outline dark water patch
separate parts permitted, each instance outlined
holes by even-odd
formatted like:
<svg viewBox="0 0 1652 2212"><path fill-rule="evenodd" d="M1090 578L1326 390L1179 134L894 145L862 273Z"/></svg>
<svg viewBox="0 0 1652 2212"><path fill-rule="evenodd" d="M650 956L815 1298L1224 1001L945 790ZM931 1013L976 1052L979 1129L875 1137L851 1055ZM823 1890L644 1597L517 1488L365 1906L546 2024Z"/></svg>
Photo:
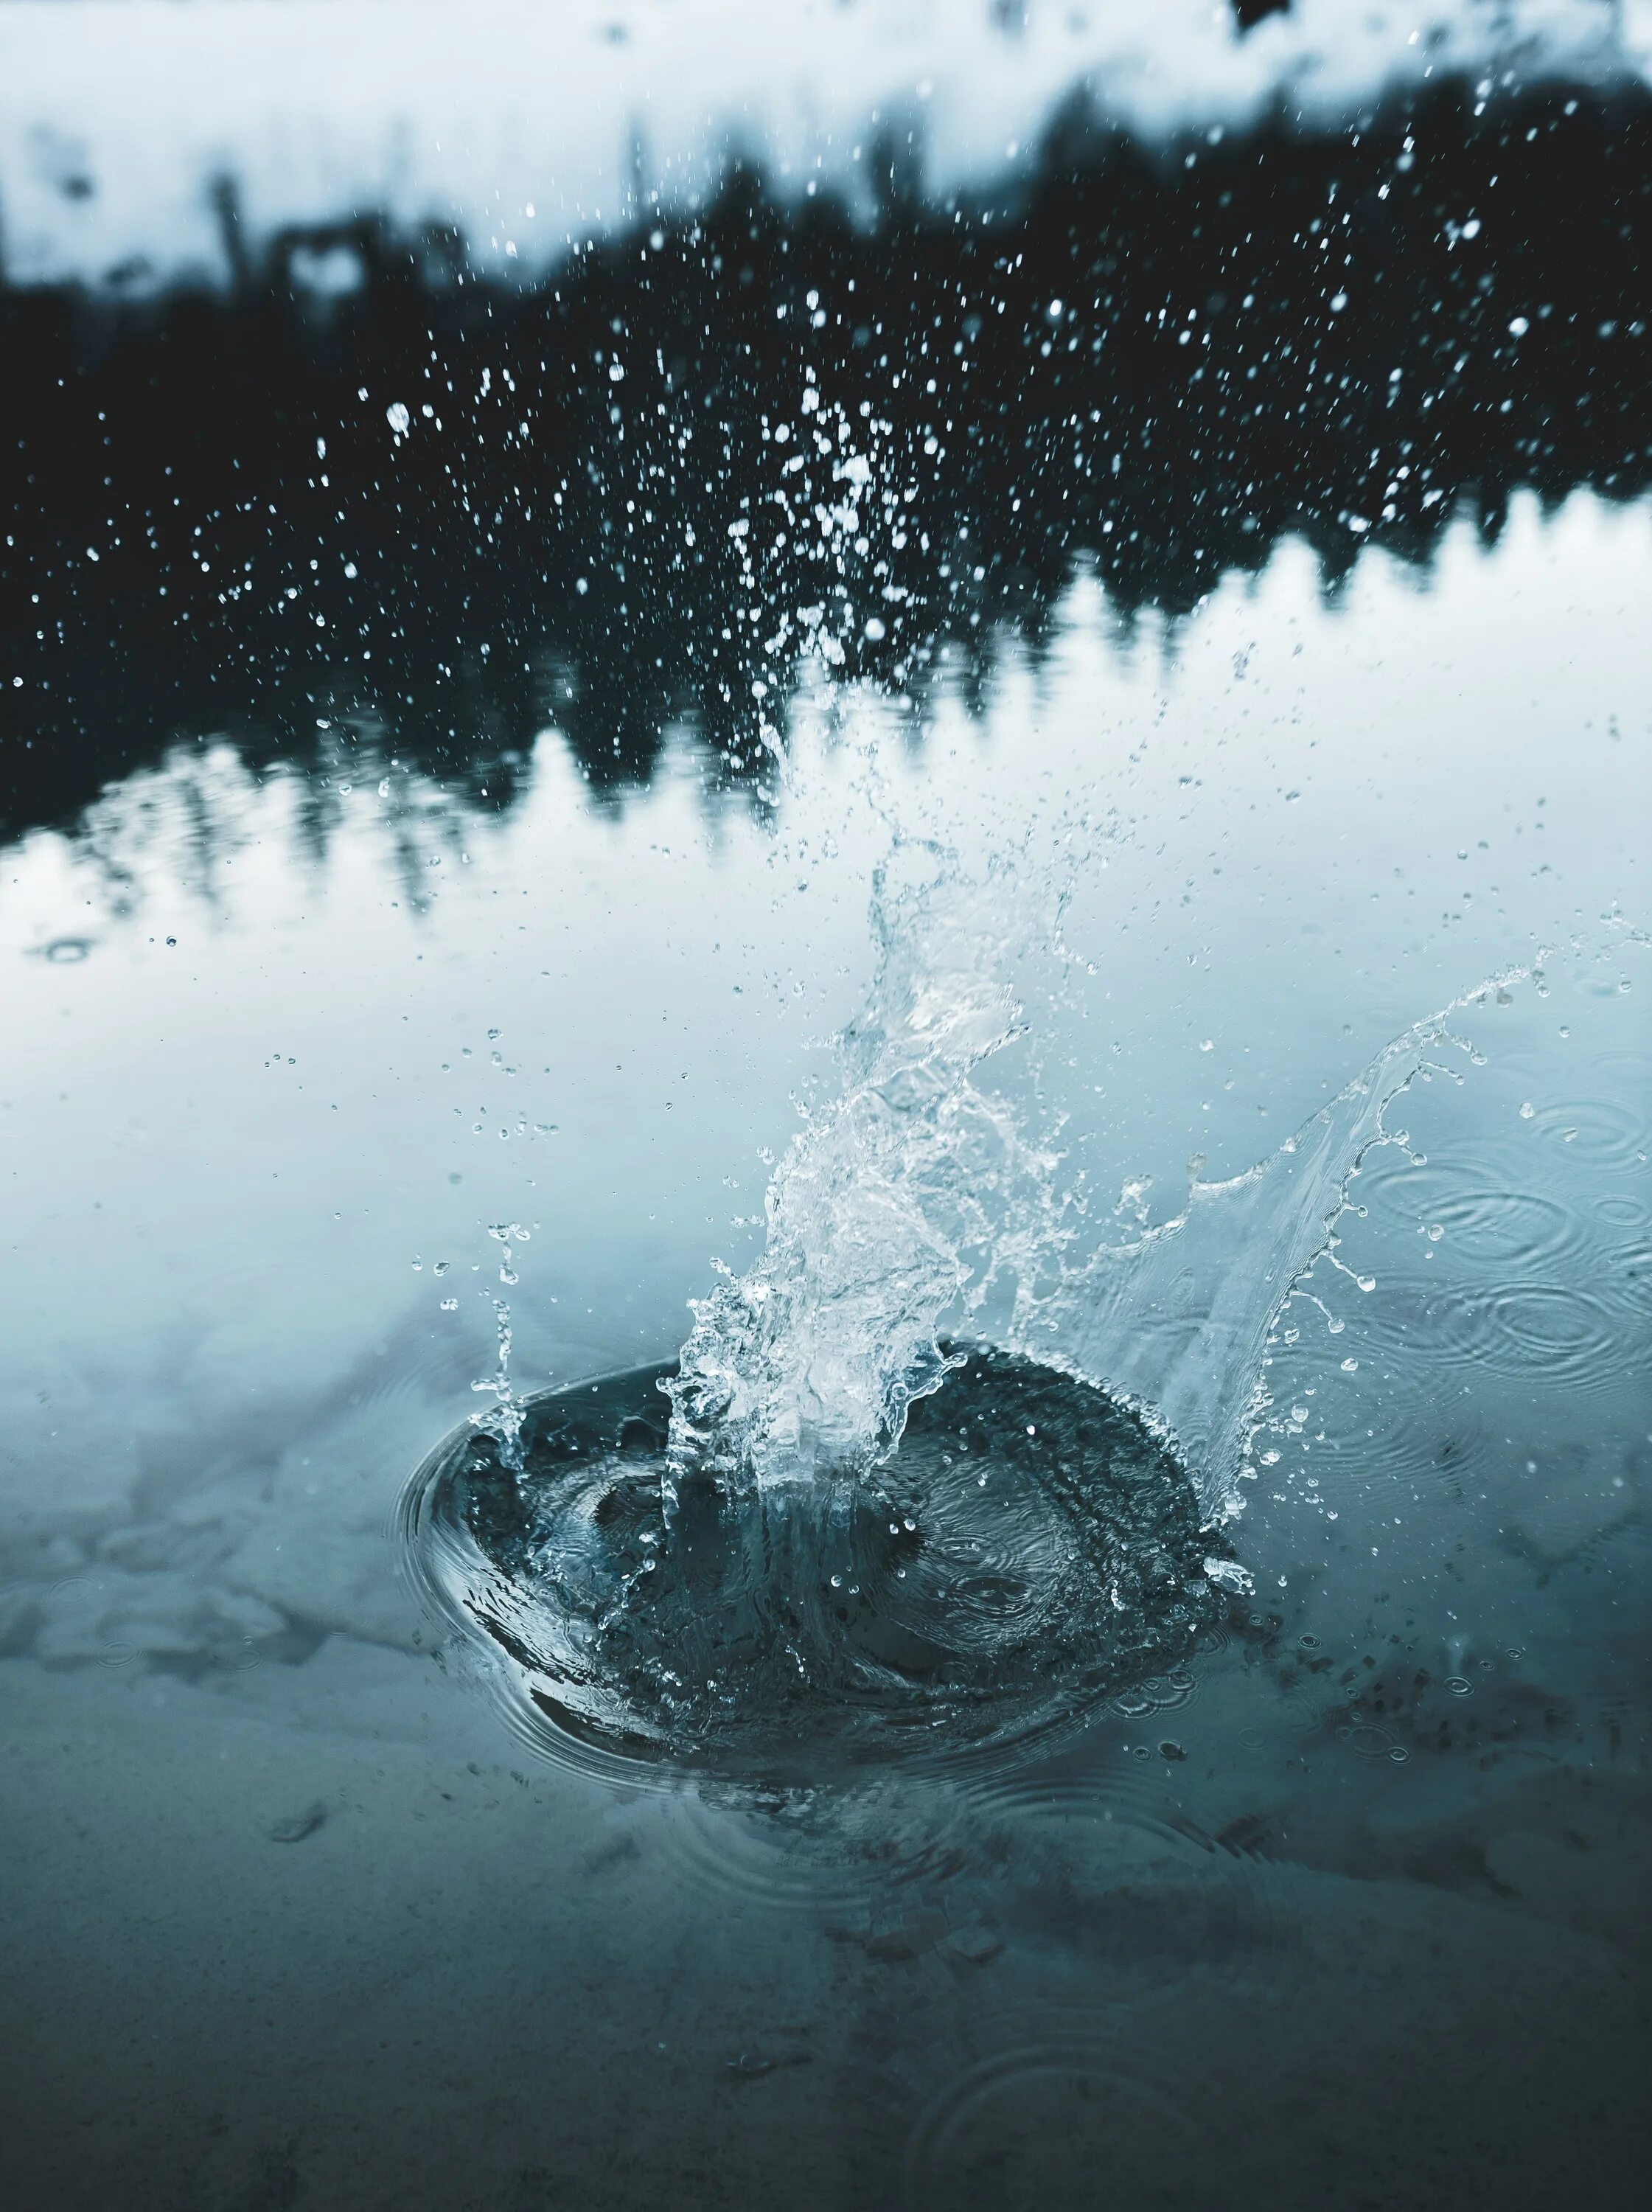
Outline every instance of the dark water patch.
<svg viewBox="0 0 1652 2212"><path fill-rule="evenodd" d="M829 1477L737 1493L690 1474L665 1508L664 1365L546 1393L528 1401L520 1473L504 1464L497 1439L468 1424L437 1449L410 1485L402 1519L409 1565L428 1604L474 1650L515 1725L549 1755L799 1777L890 1758L928 1763L1010 1751L1134 1684L1181 1666L1223 1602L1204 1571L1209 1545L1189 1475L1135 1413L1092 1387L1007 1354L979 1350L931 1396L914 1401L899 1452L868 1480Z"/></svg>
<svg viewBox="0 0 1652 2212"><path fill-rule="evenodd" d="M329 1810L325 1801L317 1800L301 1811L279 1817L269 1824L265 1832L271 1841L285 1844L301 1842L317 1832L325 1822Z"/></svg>
<svg viewBox="0 0 1652 2212"><path fill-rule="evenodd" d="M1305 537L1333 585L1371 544L1424 564L1464 504L1490 539L1520 486L1556 501L1582 484L1625 499L1645 488L1652 97L1556 87L1476 101L1466 83L1444 82L1333 136L1287 127L1150 151L1073 112L1051 136L1036 184L1016 204L928 211L902 191L897 163L871 230L819 201L793 213L740 174L700 219L593 248L544 285L513 289L468 267L462 240L396 238L371 217L284 235L262 265L238 252L234 292L118 306L64 293L0 292L12 424L0 472L9 520L0 556L5 826L61 820L177 737L226 732L258 759L366 743L443 778L467 808L509 805L532 734L554 721L598 791L648 777L672 728L693 732L717 776L750 778L802 653L920 693L927 669L954 657L978 694L1006 629L1039 647L1075 561L1092 562L1120 609L1190 610L1226 570L1258 570L1284 533ZM322 300L304 272L342 243L366 272L358 293Z"/></svg>
<svg viewBox="0 0 1652 2212"><path fill-rule="evenodd" d="M786 1915L845 1916L878 1910L901 1922L923 1909L923 1900L941 1893L970 1863L970 1844L949 1800L907 1794L863 1778L851 1793L829 1786L722 1793L703 1783L670 1799L663 1845L666 1854L700 1888L739 1901L744 1911L762 1906Z"/></svg>
<svg viewBox="0 0 1652 2212"><path fill-rule="evenodd" d="M913 2212L953 2212L953 2208L1078 2204L1094 2201L1097 2172L1106 2171L1110 2191L1128 2191L1123 2201L1148 2203L1156 2164L1151 2146L1171 2141L1189 2150L1203 2134L1193 2081L1169 2053L1144 2040L1139 2023L1100 2005L1069 2002L991 2014L975 2028L976 2055L966 2059L920 2111L905 2148L902 2203Z"/></svg>
<svg viewBox="0 0 1652 2212"><path fill-rule="evenodd" d="M1081 1779L1042 1772L1002 1775L969 1792L969 1818L980 1830L979 1857L992 1895L991 1918L1009 1939L1030 1947L1071 1945L1085 1959L1094 1995L1118 2000L1167 1989L1242 1952L1273 1948L1280 1940L1267 1905L1266 1871L1252 1853L1230 1847L1187 1812L1172 1785L1181 1748L1141 1761L1133 1743Z"/></svg>

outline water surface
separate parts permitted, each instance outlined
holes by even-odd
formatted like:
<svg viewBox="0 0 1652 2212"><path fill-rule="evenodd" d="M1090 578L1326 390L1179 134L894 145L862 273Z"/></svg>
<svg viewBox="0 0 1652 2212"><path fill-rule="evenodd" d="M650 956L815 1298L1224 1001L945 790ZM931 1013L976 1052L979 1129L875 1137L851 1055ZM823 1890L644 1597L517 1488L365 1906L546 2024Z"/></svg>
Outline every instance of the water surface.
<svg viewBox="0 0 1652 2212"><path fill-rule="evenodd" d="M862 416L853 322L758 361L720 418L750 438L695 478L678 447L647 525L638 595L604 524L664 469L600 363L556 474L587 460L586 505L536 541L449 560L476 507L373 383L368 456L325 458L401 567L356 605L361 542L328 518L291 542L210 489L232 435L166 410L275 308L202 310L200 353L125 328L64 400L118 441L123 517L176 465L223 529L191 565L264 557L336 571L300 652L214 568L88 562L31 510L7 574L26 579L0 856L8 1322L0 1345L0 1672L7 1692L4 2100L20 2203L393 2205L1546 2205L1582 2170L1606 2204L1631 2202L1643 2031L1649 1272L1644 394L1628 333L1555 339L1546 382L1507 354L1516 256L1491 264L1501 331L1458 406L1376 309L1337 371L1372 420L1241 428L1203 384L1083 370L1087 447L1072 450L1072 391L993 374L974 460L924 464L922 411ZM629 1637L629 1722L571 1725L520 1634L592 1612L677 1485L671 1603ZM519 1411L642 1391L572 1544L505 1463ZM422 1465L467 1466L506 1598L553 1589L553 1615L482 1615L404 1513ZM810 1459L808 1509L684 1498L665 1395L685 1357L689 1413L750 1413L730 1468ZM830 413L806 556L729 530L793 479L767 395L787 380L793 429ZM355 333L284 322L303 390L413 357L381 298ZM1175 1502L1171 1594L1120 1504L1099 1534L1096 1435ZM892 1753L866 1667L935 1692L945 1755ZM306 499L319 430L247 428L263 505ZM778 1689L775 1557L823 1567L798 1680ZM852 229L776 218L825 287L878 257ZM76 480L75 423L29 416L30 467ZM1016 349L1042 364L1049 283L1015 296ZM1188 422L1231 431L1206 515ZM650 402L706 409L704 352ZM963 1394L993 1386L979 1489ZM1629 286L1625 267L1574 256L1577 289ZM1026 217L1029 246L1066 239L1072 204Z"/></svg>

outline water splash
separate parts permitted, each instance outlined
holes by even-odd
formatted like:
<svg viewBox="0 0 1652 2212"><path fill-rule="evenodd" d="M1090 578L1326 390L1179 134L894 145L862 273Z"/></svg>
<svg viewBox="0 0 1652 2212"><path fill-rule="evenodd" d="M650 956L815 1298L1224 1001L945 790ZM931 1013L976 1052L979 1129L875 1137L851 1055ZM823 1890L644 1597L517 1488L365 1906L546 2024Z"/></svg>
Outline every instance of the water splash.
<svg viewBox="0 0 1652 2212"><path fill-rule="evenodd" d="M1005 971L1029 939L1027 902L1013 865L999 859L973 877L942 844L899 838L873 879L872 919L880 958L865 1007L834 1042L843 1086L836 1100L809 1118L774 1173L766 1196L767 1247L755 1267L694 1303L695 1323L666 1389L673 1403L667 1461L675 1481L696 1467L730 1482L765 1487L838 1470L865 1474L898 1444L911 1401L936 1389L958 1355L942 1350L942 1329L968 1323L1010 1270L1030 1266L1060 1243L1059 1155L1031 1136L1007 1103L982 1086L977 1071L1025 1032L1025 1016Z"/></svg>
<svg viewBox="0 0 1652 2212"><path fill-rule="evenodd" d="M523 1403L512 1382L510 1369L513 1337L511 1309L506 1299L491 1297L496 1326L497 1356L495 1374L472 1381L471 1388L477 1394L491 1394L495 1403L470 1415L471 1425L497 1441L502 1465L519 1473L523 1464L521 1436L525 1413ZM507 1273L508 1260L501 1268L501 1280L514 1282L519 1279L513 1272Z"/></svg>
<svg viewBox="0 0 1652 2212"><path fill-rule="evenodd" d="M944 1342L985 1339L1121 1395L1149 1415L1193 1472L1210 1523L1237 1511L1248 1450L1270 1413L1266 1373L1292 1306L1313 1307L1334 1334L1344 1326L1334 1302L1370 1288L1339 1257L1339 1224L1372 1150L1409 1142L1396 1110L1417 1082L1461 1077L1480 1055L1454 1024L1462 1012L1540 975L1540 965L1501 971L1403 1032L1274 1152L1231 1179L1206 1181L1202 1158L1190 1162L1185 1200L1167 1217L1153 1218L1145 1181L1126 1179L1117 1205L1105 1205L1064 1145L1063 1121L1036 1084L995 1087L992 1062L1025 1039L1035 1073L1039 1047L1017 984L1049 963L1059 999L1080 968L1060 938L1078 854L1051 872L1027 866L1027 852L998 853L972 869L944 844L896 836L872 888L878 969L863 1010L834 1042L842 1089L808 1118L770 1181L765 1249L755 1267L697 1302L677 1374L661 1384L671 1400L667 1492L696 1469L735 1489L810 1481L827 1473L867 1475L896 1450L912 1401L937 1389L957 1357Z"/></svg>
<svg viewBox="0 0 1652 2212"><path fill-rule="evenodd" d="M1136 1233L1118 1237L1116 1218L1091 1238L1075 1237L1049 1293L1023 1300L1008 1339L1013 1346L1091 1380L1105 1375L1108 1388L1152 1410L1193 1474L1208 1519L1215 1523L1240 1510L1249 1454L1272 1410L1266 1373L1281 1343L1294 1334L1293 1308L1307 1307L1333 1336L1345 1327L1333 1301L1365 1296L1375 1285L1340 1260L1339 1224L1356 1200L1356 1183L1373 1152L1394 1146L1419 1161L1397 1111L1415 1085L1440 1079L1459 1082L1482 1056L1455 1025L1457 1016L1541 975L1542 954L1532 966L1503 969L1392 1039L1359 1074L1271 1154L1233 1178L1206 1181L1202 1158L1190 1161L1186 1200L1165 1219L1151 1219L1145 1197L1133 1197Z"/></svg>
<svg viewBox="0 0 1652 2212"><path fill-rule="evenodd" d="M890 1758L1000 1768L1052 1743L1106 1697L1139 1694L1186 1668L1225 1605L1187 1475L1133 1412L1073 1378L1011 1354L977 1348L950 1363L940 1390L910 1401L902 1449L866 1480L843 1471L738 1493L701 1470L689 1473L669 1505L659 1390L671 1371L657 1364L531 1395L511 1448L469 1423L450 1432L415 1474L402 1501L403 1559L456 1665L476 1673L528 1745L558 1760L683 1765L788 1786Z"/></svg>

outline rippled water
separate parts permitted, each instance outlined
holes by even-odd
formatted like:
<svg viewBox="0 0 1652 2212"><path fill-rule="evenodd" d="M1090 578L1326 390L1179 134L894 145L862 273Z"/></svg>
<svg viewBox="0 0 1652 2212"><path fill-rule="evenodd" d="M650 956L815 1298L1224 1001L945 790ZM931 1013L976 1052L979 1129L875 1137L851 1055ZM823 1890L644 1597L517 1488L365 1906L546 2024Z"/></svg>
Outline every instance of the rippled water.
<svg viewBox="0 0 1652 2212"><path fill-rule="evenodd" d="M434 1604L481 1647L507 1709L531 1741L556 1757L582 1743L623 1757L825 1783L858 1759L954 1760L1074 1723L1093 1702L1183 1662L1221 1607L1192 1482L1139 1417L1084 1383L998 1352L948 1347L945 1378L909 1408L900 1446L874 1474L846 1464L753 1491L669 1458L659 1402L676 1370L652 1367L531 1400L508 1445L465 1426L416 1475L404 1507L410 1568Z"/></svg>

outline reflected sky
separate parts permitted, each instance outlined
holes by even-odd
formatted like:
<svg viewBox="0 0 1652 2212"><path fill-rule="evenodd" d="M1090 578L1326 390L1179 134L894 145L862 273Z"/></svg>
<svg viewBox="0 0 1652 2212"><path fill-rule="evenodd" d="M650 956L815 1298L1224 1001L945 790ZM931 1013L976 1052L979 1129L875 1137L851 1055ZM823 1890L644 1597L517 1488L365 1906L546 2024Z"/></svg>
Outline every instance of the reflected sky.
<svg viewBox="0 0 1652 2212"><path fill-rule="evenodd" d="M1069 996L1035 1006L1036 1051L1007 1055L1004 1082L1064 1116L1063 1144L1100 1188L1146 1184L1156 1215L1175 1209L1194 1152L1217 1178L1265 1157L1399 1032L1494 973L1576 940L1611 948L1643 910L1647 697L1637 613L1652 581L1649 516L1578 495L1552 520L1521 501L1494 549L1461 523L1428 580L1377 554L1327 604L1308 548L1285 544L1260 578L1231 577L1175 629L1125 623L1094 580L1072 585L1039 656L1007 647L982 699L941 677L920 717L869 684L818 679L793 702L767 808L755 816L681 735L647 791L599 803L555 726L525 756L509 811L478 812L391 751L361 742L259 771L226 742L203 738L109 789L70 834L35 831L8 851L0 910L17 1054L5 1084L13 1279L29 1286L6 1345L11 1500L71 1407L110 1447L72 1458L101 1510L121 1510L143 1467L205 1464L246 1425L287 1426L374 1376L456 1407L490 1365L496 1297L513 1310L518 1379L532 1384L671 1352L715 1255L738 1265L759 1242L767 1166L832 1070L821 1043L859 1003L872 969L869 881L896 825L968 851L1083 818L1096 837L1063 929L1084 971ZM1575 1093L1558 1024L1532 1084ZM1645 1045L1632 994L1618 1018L1621 1049Z"/></svg>

